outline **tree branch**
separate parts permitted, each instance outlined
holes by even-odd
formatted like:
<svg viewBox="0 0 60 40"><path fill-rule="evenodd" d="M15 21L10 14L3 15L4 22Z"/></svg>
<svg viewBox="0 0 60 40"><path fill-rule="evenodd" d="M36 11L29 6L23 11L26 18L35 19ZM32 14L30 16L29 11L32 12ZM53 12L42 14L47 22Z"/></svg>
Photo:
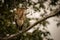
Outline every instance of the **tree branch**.
<svg viewBox="0 0 60 40"><path fill-rule="evenodd" d="M26 30L19 31L18 33L10 35L10 36L2 38L3 40L7 40L17 36L22 34L23 33L27 32L29 30L39 23L49 18L56 16L60 10L60 8L59 10L60 6L58 9L57 9L50 13L50 15L48 15L35 23L27 28L26 29Z"/></svg>

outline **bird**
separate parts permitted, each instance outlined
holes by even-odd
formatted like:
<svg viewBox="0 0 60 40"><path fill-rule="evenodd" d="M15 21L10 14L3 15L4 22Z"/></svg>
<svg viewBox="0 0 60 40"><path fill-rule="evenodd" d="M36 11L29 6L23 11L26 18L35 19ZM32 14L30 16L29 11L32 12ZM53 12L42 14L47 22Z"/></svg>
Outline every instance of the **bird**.
<svg viewBox="0 0 60 40"><path fill-rule="evenodd" d="M26 19L27 19L25 14L25 10L27 9L23 8L17 8L15 11L15 17L14 18L17 26L19 30L25 29L28 24Z"/></svg>

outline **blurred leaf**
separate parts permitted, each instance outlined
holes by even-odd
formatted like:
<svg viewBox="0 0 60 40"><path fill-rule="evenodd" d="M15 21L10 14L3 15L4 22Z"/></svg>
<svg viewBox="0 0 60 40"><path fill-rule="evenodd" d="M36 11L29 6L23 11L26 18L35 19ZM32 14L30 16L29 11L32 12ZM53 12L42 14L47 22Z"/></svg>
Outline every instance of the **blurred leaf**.
<svg viewBox="0 0 60 40"><path fill-rule="evenodd" d="M51 5L56 5L56 2L59 0L51 0Z"/></svg>
<svg viewBox="0 0 60 40"><path fill-rule="evenodd" d="M59 27L60 25L60 23L57 23L57 27Z"/></svg>
<svg viewBox="0 0 60 40"><path fill-rule="evenodd" d="M45 25L50 23L48 21L44 21L39 24L42 24L40 25L47 26Z"/></svg>

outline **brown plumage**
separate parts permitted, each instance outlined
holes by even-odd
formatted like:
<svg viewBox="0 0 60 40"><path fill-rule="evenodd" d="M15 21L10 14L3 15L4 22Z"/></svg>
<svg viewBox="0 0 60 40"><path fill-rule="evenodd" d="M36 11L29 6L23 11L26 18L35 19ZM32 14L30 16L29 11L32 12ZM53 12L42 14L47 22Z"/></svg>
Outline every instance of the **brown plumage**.
<svg viewBox="0 0 60 40"><path fill-rule="evenodd" d="M24 23L26 19L25 12L24 14L25 8L17 8L17 10L15 12L15 21L19 29L21 30Z"/></svg>

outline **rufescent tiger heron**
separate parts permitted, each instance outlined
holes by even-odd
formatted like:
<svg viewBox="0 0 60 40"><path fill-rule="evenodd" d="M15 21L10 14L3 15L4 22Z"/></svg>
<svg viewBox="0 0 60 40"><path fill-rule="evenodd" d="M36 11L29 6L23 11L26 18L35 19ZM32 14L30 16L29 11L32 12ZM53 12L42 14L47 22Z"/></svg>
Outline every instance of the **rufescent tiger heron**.
<svg viewBox="0 0 60 40"><path fill-rule="evenodd" d="M17 26L19 30L26 29L26 28L29 24L29 23L26 17L25 12L26 9L24 8L17 8L15 11L15 18L14 18Z"/></svg>

